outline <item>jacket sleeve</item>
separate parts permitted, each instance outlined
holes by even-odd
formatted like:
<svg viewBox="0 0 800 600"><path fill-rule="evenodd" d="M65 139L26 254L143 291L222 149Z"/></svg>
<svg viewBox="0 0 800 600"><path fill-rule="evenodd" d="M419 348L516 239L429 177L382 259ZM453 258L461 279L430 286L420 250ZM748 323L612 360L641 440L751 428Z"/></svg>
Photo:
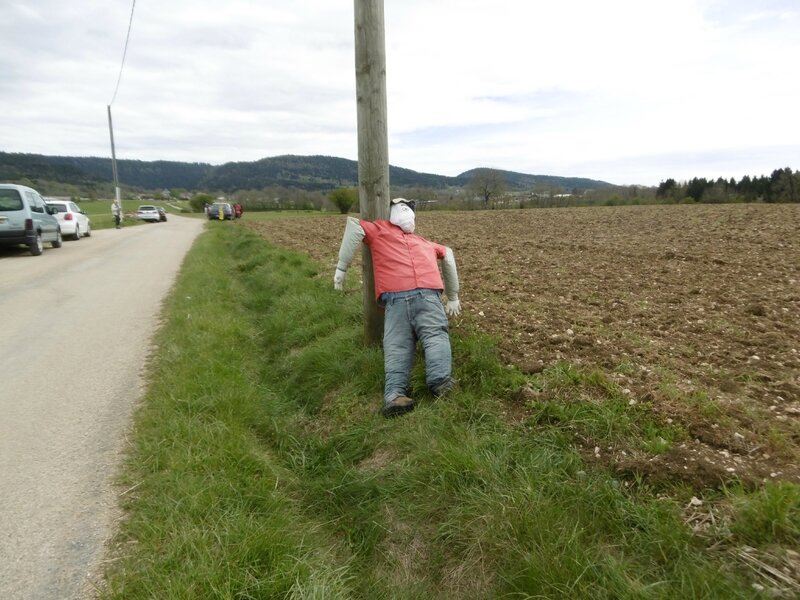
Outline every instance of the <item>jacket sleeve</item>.
<svg viewBox="0 0 800 600"><path fill-rule="evenodd" d="M342 271L346 271L353 259L356 251L359 247L365 236L365 232L358 220L352 217L348 217L343 238L340 247L337 268Z"/></svg>
<svg viewBox="0 0 800 600"><path fill-rule="evenodd" d="M457 269L454 254L451 248L447 247L442 263L442 270L444 282L445 293L449 300L458 300L459 284Z"/></svg>

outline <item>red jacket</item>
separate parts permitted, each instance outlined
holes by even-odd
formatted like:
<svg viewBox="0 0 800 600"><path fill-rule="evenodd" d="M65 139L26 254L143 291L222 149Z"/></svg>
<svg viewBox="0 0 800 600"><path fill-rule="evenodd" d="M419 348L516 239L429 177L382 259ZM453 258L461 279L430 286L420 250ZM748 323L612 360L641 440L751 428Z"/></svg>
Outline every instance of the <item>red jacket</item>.
<svg viewBox="0 0 800 600"><path fill-rule="evenodd" d="M398 292L424 288L443 290L443 285L437 261L444 258L447 250L445 246L429 241L414 233L406 233L399 227L386 220L370 221L360 220L359 222L365 233L364 242L371 250L375 283L375 290L377 299L383 292Z"/></svg>

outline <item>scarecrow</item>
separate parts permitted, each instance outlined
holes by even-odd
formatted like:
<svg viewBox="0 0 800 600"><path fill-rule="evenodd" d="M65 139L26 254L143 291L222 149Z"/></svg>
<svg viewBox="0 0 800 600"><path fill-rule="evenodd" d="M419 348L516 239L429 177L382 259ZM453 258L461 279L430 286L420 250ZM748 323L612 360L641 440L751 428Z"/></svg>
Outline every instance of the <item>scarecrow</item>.
<svg viewBox="0 0 800 600"><path fill-rule="evenodd" d="M438 399L453 388L451 349L447 315L457 316L460 312L458 275L453 250L415 234L415 201L396 197L391 202L389 220L366 221L348 217L334 277L334 289L342 289L348 267L362 242L371 249L376 298L385 311L383 341L385 381L382 413L387 419L414 410L415 403L407 394L418 340L422 345L425 358L427 386ZM447 298L446 306L442 301L443 290ZM443 266L440 274L438 260Z"/></svg>

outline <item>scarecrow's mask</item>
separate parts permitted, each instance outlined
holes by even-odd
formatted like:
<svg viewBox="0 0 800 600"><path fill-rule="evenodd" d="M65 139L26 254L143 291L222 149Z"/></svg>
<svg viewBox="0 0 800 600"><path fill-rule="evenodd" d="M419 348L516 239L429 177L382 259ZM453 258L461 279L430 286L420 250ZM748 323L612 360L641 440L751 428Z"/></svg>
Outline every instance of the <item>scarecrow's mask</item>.
<svg viewBox="0 0 800 600"><path fill-rule="evenodd" d="M406 233L413 233L415 229L415 213L412 207L407 203L401 199L394 199L390 209L390 222L399 227Z"/></svg>

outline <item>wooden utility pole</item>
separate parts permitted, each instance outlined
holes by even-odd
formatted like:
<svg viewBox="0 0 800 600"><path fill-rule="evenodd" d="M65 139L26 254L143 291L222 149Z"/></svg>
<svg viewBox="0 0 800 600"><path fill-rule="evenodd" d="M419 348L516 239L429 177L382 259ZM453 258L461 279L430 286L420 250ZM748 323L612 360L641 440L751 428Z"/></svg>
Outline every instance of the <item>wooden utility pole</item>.
<svg viewBox="0 0 800 600"><path fill-rule="evenodd" d="M358 147L359 202L361 219L370 220L389 219L389 175L386 78L386 68L383 0L354 0ZM364 245L362 251L365 328L366 342L376 344L381 342L383 330L383 317L375 298L371 252Z"/></svg>

